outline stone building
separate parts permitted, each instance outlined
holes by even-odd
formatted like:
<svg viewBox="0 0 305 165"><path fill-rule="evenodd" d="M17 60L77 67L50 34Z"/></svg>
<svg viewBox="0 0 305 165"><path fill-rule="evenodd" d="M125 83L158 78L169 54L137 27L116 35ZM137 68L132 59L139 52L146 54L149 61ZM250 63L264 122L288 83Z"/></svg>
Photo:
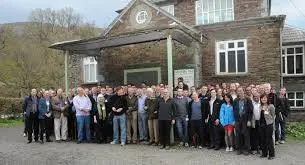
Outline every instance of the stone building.
<svg viewBox="0 0 305 165"><path fill-rule="evenodd" d="M178 76L184 77L189 85L199 86L203 84L214 84L224 82L239 82L246 85L248 84L269 82L278 89L282 85L293 91L296 98L301 98L301 94L295 92L302 92L303 102L302 108L304 109L304 42L286 39L284 26L285 16L281 15L275 16L270 16L271 0L138 0L132 0L124 9L117 11L119 14L100 37L83 40L65 42L53 44L51 48L63 50L69 52L69 85L76 86L80 84L94 84L101 83L114 85L145 82L149 84L164 83L175 83ZM287 52L291 50L288 45L301 45L302 51L299 47L295 48L294 63L301 60L303 61L296 66L303 69L296 68L293 72L298 74L291 77L288 73L290 68L291 58L285 54L281 55L281 48ZM300 83L297 87L293 85L296 80ZM286 70L281 70L281 66L285 66ZM287 68L285 62L290 64Z"/></svg>

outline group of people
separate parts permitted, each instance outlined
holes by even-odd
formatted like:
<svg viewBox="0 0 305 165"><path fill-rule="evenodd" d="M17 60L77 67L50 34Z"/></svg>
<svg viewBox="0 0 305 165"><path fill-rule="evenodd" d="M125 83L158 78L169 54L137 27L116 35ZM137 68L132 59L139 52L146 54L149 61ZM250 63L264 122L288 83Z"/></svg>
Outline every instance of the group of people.
<svg viewBox="0 0 305 165"><path fill-rule="evenodd" d="M278 94L271 88L270 84L266 84L242 86L238 83L208 85L197 88L193 86L189 88L184 82L182 78L178 78L178 86L172 90L163 84L147 86L144 82L140 86L126 85L113 88L109 86L97 86L90 89L79 87L64 93L62 89L54 90L55 89L37 91L36 89L31 89L31 95L25 98L23 107L25 116L25 133L28 137L28 143L32 142L32 132L36 141L44 144L44 133L47 142L51 142L50 135L54 132L56 142L64 142L68 140L76 140L78 144L85 142L108 143L121 145L142 143L152 145L160 145L161 149L170 149L171 141L171 129L174 131L180 146L214 149L218 150L225 146L227 153L236 150L238 154L261 153L261 157L275 158L274 144L285 143L285 122L290 110L289 101L286 96L286 88L281 88ZM173 90L174 97L170 97Z"/></svg>

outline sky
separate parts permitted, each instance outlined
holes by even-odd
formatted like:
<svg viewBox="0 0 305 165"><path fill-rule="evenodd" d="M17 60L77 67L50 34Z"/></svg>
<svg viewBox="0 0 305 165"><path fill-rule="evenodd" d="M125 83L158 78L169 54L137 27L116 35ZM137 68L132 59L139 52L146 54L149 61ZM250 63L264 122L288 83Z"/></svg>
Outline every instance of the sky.
<svg viewBox="0 0 305 165"><path fill-rule="evenodd" d="M128 4L129 0L0 0L0 24L5 23L19 22L23 22L27 21L29 15L32 10L36 8L46 8L59 9L67 7L71 7L77 12L81 14L85 19L85 20L90 22L94 21L98 27L107 27L117 15L116 10L121 9ZM272 15L277 15L282 14L287 15L286 24L305 29L305 0L272 0Z"/></svg>

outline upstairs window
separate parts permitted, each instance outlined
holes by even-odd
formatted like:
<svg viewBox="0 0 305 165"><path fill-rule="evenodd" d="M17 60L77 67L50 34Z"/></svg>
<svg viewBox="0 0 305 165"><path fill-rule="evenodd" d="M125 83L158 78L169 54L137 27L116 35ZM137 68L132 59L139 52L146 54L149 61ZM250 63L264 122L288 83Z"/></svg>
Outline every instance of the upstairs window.
<svg viewBox="0 0 305 165"><path fill-rule="evenodd" d="M97 82L97 62L94 57L85 57L87 58L83 58L83 65L84 81L86 83Z"/></svg>
<svg viewBox="0 0 305 165"><path fill-rule="evenodd" d="M210 24L219 22L230 21L234 20L234 4L233 0L197 0L196 3L196 24L199 25L206 24Z"/></svg>
<svg viewBox="0 0 305 165"><path fill-rule="evenodd" d="M174 5L167 5L159 7L164 10L170 14L174 16Z"/></svg>
<svg viewBox="0 0 305 165"><path fill-rule="evenodd" d="M286 76L293 75L304 75L305 71L304 62L304 46L302 45L298 46L284 46L282 50L282 71L283 75L288 75Z"/></svg>

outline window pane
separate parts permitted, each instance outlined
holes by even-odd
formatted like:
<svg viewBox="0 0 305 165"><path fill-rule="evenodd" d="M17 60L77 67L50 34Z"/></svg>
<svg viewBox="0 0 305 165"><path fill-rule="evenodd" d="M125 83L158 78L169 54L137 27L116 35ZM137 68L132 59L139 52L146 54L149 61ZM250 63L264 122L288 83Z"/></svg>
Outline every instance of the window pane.
<svg viewBox="0 0 305 165"><path fill-rule="evenodd" d="M227 0L227 8L232 8L233 5L232 0Z"/></svg>
<svg viewBox="0 0 305 165"><path fill-rule="evenodd" d="M244 47L244 42L238 42L238 46L239 48Z"/></svg>
<svg viewBox="0 0 305 165"><path fill-rule="evenodd" d="M287 56L287 70L288 74L294 74L294 56Z"/></svg>
<svg viewBox="0 0 305 165"><path fill-rule="evenodd" d="M202 6L203 4L203 10L204 12L208 12L208 0L202 0L203 2Z"/></svg>
<svg viewBox="0 0 305 165"><path fill-rule="evenodd" d="M218 12L215 12L215 22L220 22L221 21L220 16L220 11L216 11Z"/></svg>
<svg viewBox="0 0 305 165"><path fill-rule="evenodd" d="M214 12L209 12L209 23L214 23Z"/></svg>
<svg viewBox="0 0 305 165"><path fill-rule="evenodd" d="M296 73L298 74L302 74L303 72L303 55L297 55L296 58Z"/></svg>
<svg viewBox="0 0 305 165"><path fill-rule="evenodd" d="M226 72L225 56L225 55L224 51L223 53L220 53L219 56L220 61L219 66L220 64L219 69L220 67L220 72Z"/></svg>
<svg viewBox="0 0 305 165"><path fill-rule="evenodd" d="M285 53L285 49L282 50L282 55L286 54Z"/></svg>
<svg viewBox="0 0 305 165"><path fill-rule="evenodd" d="M286 61L285 62L285 57L282 57L282 72L285 73L286 73L285 67Z"/></svg>
<svg viewBox="0 0 305 165"><path fill-rule="evenodd" d="M295 99L295 94L293 93L288 93L288 99Z"/></svg>
<svg viewBox="0 0 305 165"><path fill-rule="evenodd" d="M297 47L296 49L296 53L303 53L303 48L301 47Z"/></svg>
<svg viewBox="0 0 305 165"><path fill-rule="evenodd" d="M241 50L237 51L237 56L238 64L237 62L238 66L238 72L245 72L246 71L245 68L245 51L244 50Z"/></svg>
<svg viewBox="0 0 305 165"><path fill-rule="evenodd" d="M208 20L208 14L206 12L203 16L204 22L204 24L208 24L209 23Z"/></svg>
<svg viewBox="0 0 305 165"><path fill-rule="evenodd" d="M294 48L287 48L287 54L294 54Z"/></svg>
<svg viewBox="0 0 305 165"><path fill-rule="evenodd" d="M225 10L221 10L221 21L225 21L226 19L226 14Z"/></svg>
<svg viewBox="0 0 305 165"><path fill-rule="evenodd" d="M215 10L214 9L214 0L208 0L209 2L208 1L209 5L208 3L209 7L209 11Z"/></svg>
<svg viewBox="0 0 305 165"><path fill-rule="evenodd" d="M227 13L225 21L229 21L233 20L233 14L232 10L228 10Z"/></svg>
<svg viewBox="0 0 305 165"><path fill-rule="evenodd" d="M304 101L302 100L297 100L296 103L296 107L303 107L303 105Z"/></svg>
<svg viewBox="0 0 305 165"><path fill-rule="evenodd" d="M296 98L299 99L303 99L303 92L296 92Z"/></svg>
<svg viewBox="0 0 305 165"><path fill-rule="evenodd" d="M230 42L232 43L228 43L228 48L234 48L234 42Z"/></svg>
<svg viewBox="0 0 305 165"><path fill-rule="evenodd" d="M219 10L220 8L220 0L215 0L215 10Z"/></svg>
<svg viewBox="0 0 305 165"><path fill-rule="evenodd" d="M85 82L88 82L89 80L89 65L85 65L84 68L84 72Z"/></svg>
<svg viewBox="0 0 305 165"><path fill-rule="evenodd" d="M295 101L293 100L289 100L289 102L290 106L295 107Z"/></svg>
<svg viewBox="0 0 305 165"><path fill-rule="evenodd" d="M95 81L95 65L94 64L90 64L90 81Z"/></svg>
<svg viewBox="0 0 305 165"><path fill-rule="evenodd" d="M226 9L226 1L228 0L221 0L221 9Z"/></svg>
<svg viewBox="0 0 305 165"><path fill-rule="evenodd" d="M235 51L229 51L228 54L228 72L231 73L235 73L236 71L236 56L235 58L236 54L235 56Z"/></svg>

